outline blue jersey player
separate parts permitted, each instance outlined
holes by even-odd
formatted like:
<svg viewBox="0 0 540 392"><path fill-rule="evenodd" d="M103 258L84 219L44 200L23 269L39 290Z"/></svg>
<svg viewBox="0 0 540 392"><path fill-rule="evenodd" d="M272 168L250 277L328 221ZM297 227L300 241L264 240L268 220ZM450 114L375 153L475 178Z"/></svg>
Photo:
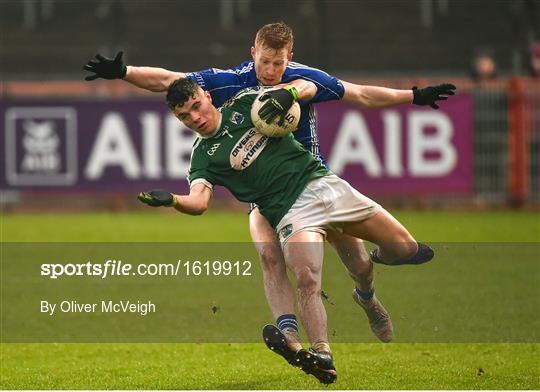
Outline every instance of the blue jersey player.
<svg viewBox="0 0 540 392"><path fill-rule="evenodd" d="M295 101L300 101L302 113L299 128L294 134L298 141L319 160L324 162L324 158L320 155L313 104L331 100L340 100L366 108L378 108L411 103L438 108L436 101L446 99L453 94L454 86L449 84L410 90L399 90L381 87L359 85L340 80L321 70L291 61L293 56L293 34L290 27L281 22L264 25L256 34L254 45L251 49L252 59L244 62L238 67L224 70L215 68L194 72L174 72L162 68L127 66L123 64L121 51L114 59L98 55L83 67L94 74L85 77L87 81L98 78L111 79L122 79L138 87L156 92L165 92L176 79L190 78L210 94L214 106L219 107L242 89L259 85L276 85L285 83L288 87L269 92L260 113L262 118L268 120L284 115ZM288 345L294 352L301 348L297 333L297 323L294 311L294 292L287 277L284 259L274 230L256 208L250 214L250 233L260 255L266 296L279 328L286 336ZM346 234L328 231L327 239L335 248L354 281L353 299L365 310L372 330L380 340L387 342L393 339L393 329L390 317L374 293L373 278L373 265L361 240ZM310 281L309 273L305 278L305 282L299 281L299 286L309 291L316 282ZM306 93L314 83L317 89L315 95ZM314 347L316 351L324 351L328 348L324 344Z"/></svg>

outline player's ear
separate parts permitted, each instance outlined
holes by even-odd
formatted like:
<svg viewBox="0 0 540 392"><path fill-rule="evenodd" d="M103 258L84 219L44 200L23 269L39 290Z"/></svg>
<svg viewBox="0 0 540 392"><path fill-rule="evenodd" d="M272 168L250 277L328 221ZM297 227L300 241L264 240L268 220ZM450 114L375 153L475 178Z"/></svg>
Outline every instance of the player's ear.
<svg viewBox="0 0 540 392"><path fill-rule="evenodd" d="M210 93L206 90L204 90L204 91L205 96L210 100L208 101L212 102L212 97Z"/></svg>
<svg viewBox="0 0 540 392"><path fill-rule="evenodd" d="M289 62L292 60L294 52L293 54L292 50L291 53L290 51L287 57Z"/></svg>
<svg viewBox="0 0 540 392"><path fill-rule="evenodd" d="M251 55L253 60L255 61L256 49L253 45L251 48Z"/></svg>

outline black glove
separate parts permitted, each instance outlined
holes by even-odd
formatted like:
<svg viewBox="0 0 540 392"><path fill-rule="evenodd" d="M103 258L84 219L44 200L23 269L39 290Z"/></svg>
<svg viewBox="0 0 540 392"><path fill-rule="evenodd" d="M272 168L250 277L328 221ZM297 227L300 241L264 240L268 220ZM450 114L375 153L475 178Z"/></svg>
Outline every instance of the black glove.
<svg viewBox="0 0 540 392"><path fill-rule="evenodd" d="M176 199L171 193L164 190L153 190L149 192L142 192L138 195L138 199L142 202L150 206L154 207L158 207L162 206L171 207L176 205Z"/></svg>
<svg viewBox="0 0 540 392"><path fill-rule="evenodd" d="M286 86L283 88L269 91L263 94L259 98L260 102L268 101L262 105L258 112L259 117L267 123L270 124L275 118L279 116L278 126L284 125L285 117L294 102L298 100L299 95L295 87L291 86Z"/></svg>
<svg viewBox="0 0 540 392"><path fill-rule="evenodd" d="M438 109L440 107L434 101L441 100L447 100L449 96L454 95L454 91L457 87L452 84L442 84L437 86L429 86L418 90L416 86L412 88L413 92L413 104L420 105L420 106L429 105L434 109Z"/></svg>
<svg viewBox="0 0 540 392"><path fill-rule="evenodd" d="M100 54L98 54L85 65L84 64L83 69L94 73L95 74L84 77L86 81L91 81L100 78L111 80L114 79L121 79L127 74L127 68L122 59L123 52L121 51L116 54L114 59L105 57Z"/></svg>

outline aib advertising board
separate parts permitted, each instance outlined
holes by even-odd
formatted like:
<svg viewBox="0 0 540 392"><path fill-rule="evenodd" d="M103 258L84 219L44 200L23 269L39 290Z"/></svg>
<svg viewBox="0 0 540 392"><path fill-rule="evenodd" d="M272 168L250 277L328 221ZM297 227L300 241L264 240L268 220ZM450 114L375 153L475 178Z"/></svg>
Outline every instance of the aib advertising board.
<svg viewBox="0 0 540 392"><path fill-rule="evenodd" d="M81 101L65 100L45 101L0 99L2 121L0 190L57 190L130 192L160 187L179 192L187 190L186 174L189 168L191 149L196 136L172 115L163 100L138 99L106 100L95 99ZM365 110L336 101L316 105L320 148L332 171L346 180L359 190L370 195L468 193L473 189L473 116L471 96L461 95L441 104L440 110L409 105L375 110Z"/></svg>

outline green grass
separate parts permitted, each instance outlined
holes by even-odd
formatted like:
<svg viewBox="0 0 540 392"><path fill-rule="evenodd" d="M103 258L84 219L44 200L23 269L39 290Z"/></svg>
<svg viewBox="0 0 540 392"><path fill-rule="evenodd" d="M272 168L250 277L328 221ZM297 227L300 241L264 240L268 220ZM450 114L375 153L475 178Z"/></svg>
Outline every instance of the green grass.
<svg viewBox="0 0 540 392"><path fill-rule="evenodd" d="M197 242L231 242L250 241L248 226L248 217L246 213L229 213L212 210L199 217L193 217L172 212L159 210L154 213L90 214L7 214L0 216L2 221L0 227L2 241L55 241L59 242L72 241L106 242L111 241L122 242L126 241ZM498 212L443 212L391 211L409 230L416 238L432 242L540 242L540 219L537 213L504 211Z"/></svg>
<svg viewBox="0 0 540 392"><path fill-rule="evenodd" d="M520 264L520 259L503 253L489 255L490 265L486 266L478 255L483 248L452 246L447 251L442 243L439 262L413 269L377 268L378 290L395 319L397 336L435 326L439 334L447 333L440 341L452 341L453 336L464 336L472 342L479 336L478 326L492 318L490 327L500 327L502 335L524 343L397 343L385 345L377 343L333 343L339 381L328 389L540 389L538 332L539 286L538 263ZM263 343L170 343L166 344L90 343L1 343L0 348L0 389L327 389L312 378L291 367L264 347ZM174 213L100 214L5 214L1 216L0 235L3 242L216 242L249 241L247 215L214 211L202 217L190 217ZM496 243L538 243L540 226L537 214L522 212L495 212L485 213L392 211L417 238L430 242L461 243L487 242ZM330 323L335 323L339 338L345 323L357 329L360 342L373 341L364 318L358 317L346 308L354 309L350 299L344 300L350 285L341 266L328 259L324 277L333 288L331 294L336 306L328 306ZM263 320L269 318L260 283L256 281L258 290L244 305L254 302ZM212 292L231 292L230 283L222 286L212 285ZM484 296L470 299L467 290L476 290ZM425 297L438 306L430 308L421 302ZM453 260L452 254L459 251L461 260ZM521 326L517 332L510 327ZM516 300L523 306L514 306Z"/></svg>
<svg viewBox="0 0 540 392"><path fill-rule="evenodd" d="M314 379L291 367L259 344L9 344L2 346L2 389L252 389L502 389L537 389L539 385L538 360L538 346L529 344L353 344L335 344L334 349L339 376L338 382L330 387L323 386Z"/></svg>

